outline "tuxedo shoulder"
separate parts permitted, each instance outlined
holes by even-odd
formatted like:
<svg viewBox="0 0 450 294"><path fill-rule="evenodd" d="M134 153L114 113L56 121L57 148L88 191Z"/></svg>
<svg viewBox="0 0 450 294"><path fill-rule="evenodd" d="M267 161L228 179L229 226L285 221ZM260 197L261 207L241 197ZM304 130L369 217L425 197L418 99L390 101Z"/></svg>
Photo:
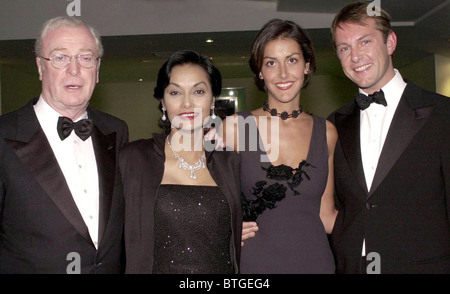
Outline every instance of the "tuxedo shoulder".
<svg viewBox="0 0 450 294"><path fill-rule="evenodd" d="M163 156L163 152L155 145L153 139L140 139L127 143L121 147L119 155L119 160L120 166L123 170L136 168L136 163L153 162L159 162ZM143 166L142 164L137 166Z"/></svg>
<svg viewBox="0 0 450 294"><path fill-rule="evenodd" d="M445 96L437 93L432 93L434 97L434 99L438 102L436 103L442 104L443 108L444 106L446 110L447 108L447 112L450 108L450 97Z"/></svg>
<svg viewBox="0 0 450 294"><path fill-rule="evenodd" d="M121 152L135 152L140 150L144 151L145 150L154 150L155 148L155 142L153 138L149 138L145 139L140 139L132 141L126 144L122 147Z"/></svg>
<svg viewBox="0 0 450 294"><path fill-rule="evenodd" d="M437 104L438 108L444 113L447 120L450 120L450 98L446 96L440 95L438 94L437 98L436 96Z"/></svg>
<svg viewBox="0 0 450 294"><path fill-rule="evenodd" d="M335 118L337 114L348 114L352 113L356 105L353 99L351 101L345 104L330 114L327 118L327 120L332 122L334 125L335 121Z"/></svg>
<svg viewBox="0 0 450 294"><path fill-rule="evenodd" d="M446 96L440 94L423 88L408 80L407 81L407 85L405 89L404 95L410 98L409 100L417 103L419 107L421 106L425 107L429 105L437 104L441 104L445 107L449 107L450 103L450 98Z"/></svg>
<svg viewBox="0 0 450 294"><path fill-rule="evenodd" d="M109 134L114 132L118 134L117 138L121 145L129 141L129 132L127 123L123 120L110 114L97 110L90 108L88 110L88 117L93 120L95 126L99 128L104 134Z"/></svg>
<svg viewBox="0 0 450 294"><path fill-rule="evenodd" d="M14 111L1 115L0 116L0 134L3 136L7 134L11 134L11 132L15 132L17 128L18 115L18 111Z"/></svg>
<svg viewBox="0 0 450 294"><path fill-rule="evenodd" d="M9 122L16 120L18 112L17 111L14 111L10 112L0 115L0 123Z"/></svg>

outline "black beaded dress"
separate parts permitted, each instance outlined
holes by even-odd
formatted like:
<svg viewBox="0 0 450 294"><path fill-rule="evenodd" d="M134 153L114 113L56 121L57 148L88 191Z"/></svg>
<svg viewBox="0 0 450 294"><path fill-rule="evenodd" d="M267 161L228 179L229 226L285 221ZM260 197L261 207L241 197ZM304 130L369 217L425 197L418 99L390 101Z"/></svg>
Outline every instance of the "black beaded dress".
<svg viewBox="0 0 450 294"><path fill-rule="evenodd" d="M321 198L326 185L328 173L328 152L326 136L326 123L324 119L313 116L313 131L307 158L295 169L282 165L275 167L269 162L261 162L261 156L265 154L259 133L256 135L259 145L256 151L251 151L247 148L240 150L241 160L241 186L243 201L244 220L253 220L257 222L259 227L256 237L245 240L241 253L241 273L259 273L266 274L289 273L335 273L334 259L328 241L324 227L319 215ZM245 134L247 145L250 139L248 129L257 129L255 120L250 118L251 112L242 112L242 117L248 117L245 121L254 125L247 128Z"/></svg>
<svg viewBox="0 0 450 294"><path fill-rule="evenodd" d="M154 254L153 274L233 274L235 271L230 257L231 219L229 204L220 189L216 186L163 185L159 187L155 205Z"/></svg>

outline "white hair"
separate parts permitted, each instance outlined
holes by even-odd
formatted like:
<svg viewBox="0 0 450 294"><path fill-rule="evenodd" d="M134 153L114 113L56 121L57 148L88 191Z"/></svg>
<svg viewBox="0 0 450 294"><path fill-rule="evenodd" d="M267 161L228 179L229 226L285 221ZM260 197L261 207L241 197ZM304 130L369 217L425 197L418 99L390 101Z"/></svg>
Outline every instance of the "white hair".
<svg viewBox="0 0 450 294"><path fill-rule="evenodd" d="M35 53L37 57L41 56L42 52L41 52L44 39L48 33L52 30L62 27L77 27L84 26L89 29L89 30L95 39L98 48L98 57L103 57L103 48L100 36L96 29L89 25L85 22L79 18L75 17L67 16L60 16L46 21L43 25L39 36L36 40L35 45Z"/></svg>

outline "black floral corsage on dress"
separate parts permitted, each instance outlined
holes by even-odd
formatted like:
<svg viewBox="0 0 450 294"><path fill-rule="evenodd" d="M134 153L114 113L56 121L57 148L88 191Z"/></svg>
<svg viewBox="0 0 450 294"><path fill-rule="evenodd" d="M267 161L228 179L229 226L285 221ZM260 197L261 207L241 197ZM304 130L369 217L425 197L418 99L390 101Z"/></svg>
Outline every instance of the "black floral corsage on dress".
<svg viewBox="0 0 450 294"><path fill-rule="evenodd" d="M296 189L305 178L310 180L309 175L302 169L309 166L315 167L303 160L299 165L298 168L293 168L285 165L271 166L267 168L262 167L266 172L266 178L286 182L286 184L278 182L270 185L267 184L267 181L257 181L251 192L256 198L254 199L248 199L242 192L242 202L244 214L244 221L256 221L257 217L267 209L272 209L276 207L276 203L286 197L286 192L288 188L294 192L294 195L300 195L300 192Z"/></svg>

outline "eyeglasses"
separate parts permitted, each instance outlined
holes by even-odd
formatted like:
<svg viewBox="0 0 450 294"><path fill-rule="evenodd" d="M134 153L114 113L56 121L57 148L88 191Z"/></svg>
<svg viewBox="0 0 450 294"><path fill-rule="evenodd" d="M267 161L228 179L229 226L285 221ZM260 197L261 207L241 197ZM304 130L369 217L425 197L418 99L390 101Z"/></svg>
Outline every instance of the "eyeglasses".
<svg viewBox="0 0 450 294"><path fill-rule="evenodd" d="M61 69L67 67L71 62L72 58L75 58L80 66L84 68L91 68L95 66L97 62L100 58L96 58L93 54L87 54L69 55L57 53L47 58L40 56L42 58L49 61L53 67L57 69Z"/></svg>

